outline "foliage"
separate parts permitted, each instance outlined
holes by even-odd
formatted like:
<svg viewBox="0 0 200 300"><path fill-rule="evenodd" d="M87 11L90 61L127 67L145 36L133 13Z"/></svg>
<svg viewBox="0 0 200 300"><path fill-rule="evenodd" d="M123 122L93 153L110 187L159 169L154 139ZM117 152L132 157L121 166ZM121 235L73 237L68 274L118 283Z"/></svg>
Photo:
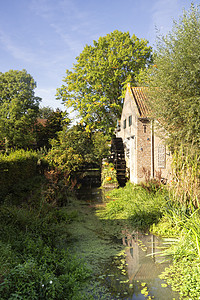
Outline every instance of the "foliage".
<svg viewBox="0 0 200 300"><path fill-rule="evenodd" d="M48 119L54 111L54 109L48 106L44 107L41 107L39 108L38 117L42 119Z"/></svg>
<svg viewBox="0 0 200 300"><path fill-rule="evenodd" d="M103 163L101 175L102 184L103 188L104 186L108 186L110 183L112 186L114 183L117 188L118 184L116 171L113 164L111 163L106 162L108 161L104 161Z"/></svg>
<svg viewBox="0 0 200 300"><path fill-rule="evenodd" d="M200 165L198 153L195 148L194 145L185 147L182 145L177 149L173 152L172 174L173 178L170 187L172 196L183 205L187 208L191 210L194 208L199 206L200 196Z"/></svg>
<svg viewBox="0 0 200 300"><path fill-rule="evenodd" d="M200 53L199 43L200 27L200 19L199 6L192 5L188 12L185 11L179 21L174 23L173 30L165 37L158 38L157 49L154 58L154 64L149 70L146 83L149 87L150 95L150 99L149 104L151 107L154 118L159 120L160 124L167 134L169 144L173 147L180 144L181 142L185 144L192 143L200 145L200 112L199 108L200 96L200 59L199 61Z"/></svg>
<svg viewBox="0 0 200 300"><path fill-rule="evenodd" d="M108 136L104 134L100 131L96 131L92 133L91 137L93 145L93 149L94 161L96 162L101 166L103 158L108 157L110 149L108 142L109 142L109 136Z"/></svg>
<svg viewBox="0 0 200 300"><path fill-rule="evenodd" d="M9 199L13 199L23 201L29 197L29 194L33 188L35 184L41 183L40 175L43 171L44 164L40 156L37 152L31 151L27 151L20 149L21 150L12 151L8 154L0 154L0 179L1 183L0 198L1 201L5 200L9 201Z"/></svg>
<svg viewBox="0 0 200 300"><path fill-rule="evenodd" d="M135 85L137 83L135 78L139 71L151 62L151 47L147 46L147 41L142 39L140 41L134 34L131 38L129 32L124 33L117 30L109 34L104 37L100 37L98 41L94 41L92 46L87 44L80 55L76 58L76 62L73 67L72 71L68 70L66 72L67 75L62 86L58 91L58 98L61 98L67 107L73 109L89 129L99 128L108 133L113 130L116 125L116 121L120 116L123 102L122 99L122 92L128 81Z"/></svg>
<svg viewBox="0 0 200 300"><path fill-rule="evenodd" d="M53 168L49 170L45 170L44 174L46 179L46 183L44 188L43 191L43 196L46 202L49 203L54 206L62 206L68 203L68 195L69 189L73 189L74 187L77 183L76 179L74 179L74 182L72 178L70 178L70 174L66 171L61 170L58 168Z"/></svg>
<svg viewBox="0 0 200 300"><path fill-rule="evenodd" d="M48 149L50 148L50 140L56 138L59 131L63 130L63 126L65 126L65 127L69 125L70 121L66 112L64 113L58 109L55 111L49 112L49 113L46 119L44 120L44 124L40 124L39 119L36 126L36 134L37 148L44 147Z"/></svg>
<svg viewBox="0 0 200 300"><path fill-rule="evenodd" d="M136 186L128 182L125 187L114 190L109 193L109 197L111 197L111 201L107 204L105 210L99 212L100 218L111 219L127 219L135 228L144 229L148 229L153 223L157 223L161 217L164 211L167 200L167 195L166 191L161 189L156 192L150 192L140 186Z"/></svg>
<svg viewBox="0 0 200 300"><path fill-rule="evenodd" d="M179 210L169 211L164 212L164 216L157 225L153 228L153 232L163 235L169 235L169 237L164 240L171 246L166 250L166 254L172 255L173 259L173 264L168 268L166 268L165 272L161 276L161 278L166 280L168 284L172 285L172 289L177 291L181 294L180 299L186 299L183 297L187 297L191 299L197 299L200 294L200 274L199 270L200 256L200 219L199 210L196 210L193 214L189 215L182 212L180 205ZM171 237L175 237L172 239Z"/></svg>
<svg viewBox="0 0 200 300"><path fill-rule="evenodd" d="M19 147L25 148L29 147L34 144L35 141L34 126L39 108L39 101L41 100L39 97L35 97L34 92L35 87L36 89L36 83L32 77L25 70L19 71L11 70L5 73L0 73L0 140L4 142L4 149L7 149L9 147Z"/></svg>
<svg viewBox="0 0 200 300"><path fill-rule="evenodd" d="M165 272L160 276L162 280L163 279L166 280L168 284L172 287L172 290L179 292L179 299L188 299L195 300L199 298L200 292L200 271L199 267L200 263L199 259L191 261L186 258L188 257L183 257L180 261L175 263L171 266L168 268L166 268Z"/></svg>
<svg viewBox="0 0 200 300"><path fill-rule="evenodd" d="M88 278L89 273L83 262L74 257L66 250L55 248L55 244L67 237L66 226L72 219L66 209L56 210L49 206L44 204L39 210L35 208L30 210L28 207L20 207L0 205L0 218L1 222L0 239L0 247L3 254L0 258L0 276L1 280L0 287L0 291L1 299L71 299L75 296L79 298L78 294L83 282Z"/></svg>
<svg viewBox="0 0 200 300"><path fill-rule="evenodd" d="M84 129L86 128L80 124L74 126L69 129L65 129L58 133L58 140L54 139L51 143L52 147L49 151L45 158L52 167L62 172L68 185L75 185L79 176L82 176L83 171L88 167L93 166L100 166L103 156L108 153L107 136L104 136L103 133L99 132L90 133Z"/></svg>
<svg viewBox="0 0 200 300"><path fill-rule="evenodd" d="M47 160L52 166L57 167L62 170L71 173L80 169L81 165L82 167L84 163L93 163L91 151L92 144L90 136L90 133L86 132L83 126L79 125L76 125L68 130L64 130L58 134L58 139L52 140L52 148L49 152L46 157Z"/></svg>

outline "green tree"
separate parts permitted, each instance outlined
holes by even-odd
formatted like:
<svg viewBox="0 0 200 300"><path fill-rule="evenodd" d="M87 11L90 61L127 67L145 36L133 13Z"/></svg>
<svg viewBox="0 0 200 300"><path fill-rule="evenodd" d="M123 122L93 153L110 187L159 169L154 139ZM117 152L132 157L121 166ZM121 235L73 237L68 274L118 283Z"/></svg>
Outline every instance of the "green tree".
<svg viewBox="0 0 200 300"><path fill-rule="evenodd" d="M83 125L79 124L67 129L64 126L63 130L58 133L58 138L51 140L52 147L46 156L48 163L57 171L63 174L67 184L71 184L76 183L79 178L83 176L85 171L88 167L101 166L101 161L104 156L108 154L108 148L107 137L101 132L97 132L97 131L93 133L86 131Z"/></svg>
<svg viewBox="0 0 200 300"><path fill-rule="evenodd" d="M48 106L44 107L39 108L39 110L38 117L42 119L46 119L54 112L53 108L52 108Z"/></svg>
<svg viewBox="0 0 200 300"><path fill-rule="evenodd" d="M19 71L15 70L11 70L5 73L0 73L0 140L5 142L5 147L25 147L23 148L29 147L34 143L35 139L35 135L34 128L38 112L40 98L34 96L34 90L36 87L36 83L30 74L28 74L26 70Z"/></svg>
<svg viewBox="0 0 200 300"><path fill-rule="evenodd" d="M38 120L36 128L37 139L36 137L37 143L37 148L43 147L50 148L51 146L50 141L51 139L55 139L58 137L58 133L63 130L63 125L66 128L70 123L70 119L68 118L68 114L67 112L63 112L57 108L55 112L53 109L50 112L49 110L47 115L45 110L45 112L46 118L42 124L38 118Z"/></svg>
<svg viewBox="0 0 200 300"><path fill-rule="evenodd" d="M99 128L104 130L104 132L108 132L116 126L116 121L120 116L123 102L122 97L123 90L127 82L136 85L136 77L140 70L151 62L151 47L147 46L148 42L143 39L138 39L134 34L131 38L129 32L124 33L117 30L93 42L93 46L87 44L76 60L77 62L73 65L72 71L66 70L67 77L63 80L65 82L58 91L57 97L62 100L68 108L70 108L77 113L82 122L86 125L89 130Z"/></svg>
<svg viewBox="0 0 200 300"><path fill-rule="evenodd" d="M171 146L179 145L180 143L189 144L194 143L200 146L200 42L200 16L199 7L192 4L190 10L184 12L178 22L174 22L173 30L167 35L158 39L157 48L154 57L154 64L148 72L147 83L150 89L150 103L153 115L167 132L168 140Z"/></svg>

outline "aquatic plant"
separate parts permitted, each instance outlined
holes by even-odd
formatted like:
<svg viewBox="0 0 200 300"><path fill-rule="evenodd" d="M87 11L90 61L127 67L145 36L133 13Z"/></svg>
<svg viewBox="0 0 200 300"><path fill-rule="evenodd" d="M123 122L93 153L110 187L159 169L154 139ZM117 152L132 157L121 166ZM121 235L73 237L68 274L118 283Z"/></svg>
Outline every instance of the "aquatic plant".
<svg viewBox="0 0 200 300"><path fill-rule="evenodd" d="M152 227L152 231L157 234L164 235L170 237L165 239L165 243L169 244L168 245L168 249L164 253L171 256L173 260L173 264L168 268L167 267L165 271L160 277L165 280L166 280L169 285L171 285L174 291L178 291L180 295L180 299L198 299L200 296L200 217L199 210L197 210L193 213L189 215L180 208L178 210L177 207L174 210L166 211L164 215L160 221L157 225Z"/></svg>

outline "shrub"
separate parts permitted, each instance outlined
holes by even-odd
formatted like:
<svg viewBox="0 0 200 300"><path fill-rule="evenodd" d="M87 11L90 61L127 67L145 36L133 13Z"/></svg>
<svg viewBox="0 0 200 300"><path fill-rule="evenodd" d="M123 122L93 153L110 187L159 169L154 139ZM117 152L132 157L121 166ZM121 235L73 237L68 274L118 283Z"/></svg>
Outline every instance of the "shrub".
<svg viewBox="0 0 200 300"><path fill-rule="evenodd" d="M5 154L0 154L0 180L1 184L0 197L0 201L2 202L6 199L8 200L13 199L21 200L26 199L28 194L29 196L34 187L36 183L37 185L41 178L39 176L43 167L39 154L33 151L26 151L22 149L15 151L11 151L9 155Z"/></svg>
<svg viewBox="0 0 200 300"><path fill-rule="evenodd" d="M117 176L116 171L113 164L111 163L109 163L105 161L103 163L102 170L101 174L102 186L105 186L111 184L116 184L114 185L118 186Z"/></svg>
<svg viewBox="0 0 200 300"><path fill-rule="evenodd" d="M1 253L0 258L0 299L71 299L79 294L79 290L84 282L90 274L84 263L72 255L67 250L61 249L60 241L66 239L67 233L67 228L66 224L77 216L74 212L70 213L64 207L62 210L54 208L48 204L44 204L41 208L35 209L26 207L22 207L3 205L0 206L0 221L1 225L0 232L0 249Z"/></svg>

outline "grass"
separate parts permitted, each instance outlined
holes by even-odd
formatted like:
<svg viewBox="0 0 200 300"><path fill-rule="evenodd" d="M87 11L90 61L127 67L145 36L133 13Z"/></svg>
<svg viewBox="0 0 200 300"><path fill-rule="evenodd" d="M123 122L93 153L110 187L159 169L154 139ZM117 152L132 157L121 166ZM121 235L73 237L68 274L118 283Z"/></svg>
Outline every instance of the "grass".
<svg viewBox="0 0 200 300"><path fill-rule="evenodd" d="M170 195L165 188L159 188L154 185L135 185L128 183L125 188L115 189L107 195L110 199L105 208L97 213L99 217L106 220L125 220L133 226L141 230L149 230L154 234L164 237L166 242L169 246L166 253L172 257L173 261L172 265L166 269L164 273L160 277L166 281L171 286L173 290L179 292L181 299L188 299L193 300L200 299L200 218L199 209L187 210L187 207L176 201L170 199Z"/></svg>
<svg viewBox="0 0 200 300"><path fill-rule="evenodd" d="M165 190L153 187L151 191L143 187L138 185L134 185L130 183L127 183L126 187L122 188L116 189L109 193L109 197L113 200L106 204L105 210L100 210L97 214L101 219L120 220L127 220L131 226L141 230L146 230L153 224L158 223L163 214L166 204L168 200L168 196Z"/></svg>
<svg viewBox="0 0 200 300"><path fill-rule="evenodd" d="M199 210L196 210L195 212L189 215L181 213L177 214L170 212L166 212L164 216L160 221L154 228L154 232L158 232L162 235L164 224L168 227L172 237L173 236L176 237L171 245L167 251L167 253L173 257L173 264L168 268L165 271L161 276L161 279L165 279L167 283L171 285L173 290L178 291L180 295L180 299L199 299L200 295L200 219ZM166 228L164 232L166 234Z"/></svg>
<svg viewBox="0 0 200 300"><path fill-rule="evenodd" d="M75 212L68 213L67 208L58 209L48 204L43 204L42 208L31 208L25 205L19 206L2 204L0 207L0 220L1 224L0 233L0 299L81 299L82 296L80 291L85 281L89 278L91 273L84 263L62 247L63 243L69 234L67 230L69 223L73 221L77 216Z"/></svg>

